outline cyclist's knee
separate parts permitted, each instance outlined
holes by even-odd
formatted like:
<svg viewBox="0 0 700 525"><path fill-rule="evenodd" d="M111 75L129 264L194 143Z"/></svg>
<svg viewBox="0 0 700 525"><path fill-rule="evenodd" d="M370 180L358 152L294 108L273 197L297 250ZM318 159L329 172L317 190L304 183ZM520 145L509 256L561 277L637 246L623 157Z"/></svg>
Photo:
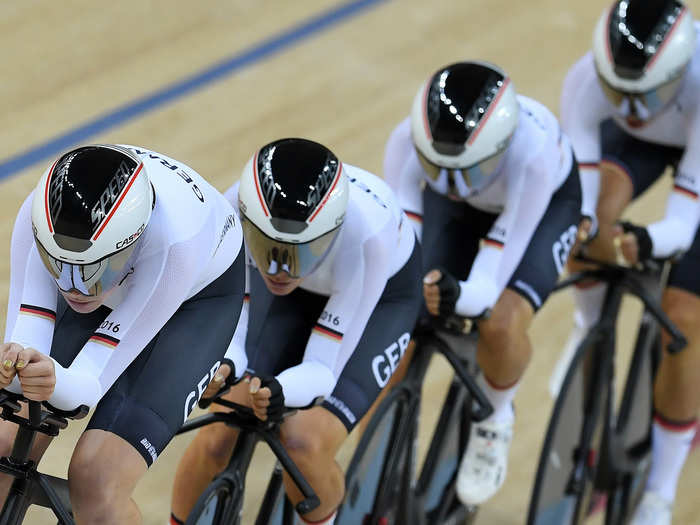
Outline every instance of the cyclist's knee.
<svg viewBox="0 0 700 525"><path fill-rule="evenodd" d="M212 462L222 469L226 466L231 456L236 441L237 433L236 431L222 424L216 424L201 428L197 440L208 460Z"/></svg>
<svg viewBox="0 0 700 525"><path fill-rule="evenodd" d="M669 319L674 323L687 338L691 339L697 336L700 331L700 327L697 322L700 311L700 297L678 288L668 288L664 295L662 306Z"/></svg>
<svg viewBox="0 0 700 525"><path fill-rule="evenodd" d="M494 351L506 351L527 336L527 331L534 312L529 303L517 293L507 289L496 304L489 319L480 322L479 327L480 338Z"/></svg>
<svg viewBox="0 0 700 525"><path fill-rule="evenodd" d="M286 421L281 427L280 438L287 451L296 462L303 462L307 460L311 462L324 458L333 459L338 449L347 435L347 431L338 418L322 407L315 407L309 410L300 411Z"/></svg>

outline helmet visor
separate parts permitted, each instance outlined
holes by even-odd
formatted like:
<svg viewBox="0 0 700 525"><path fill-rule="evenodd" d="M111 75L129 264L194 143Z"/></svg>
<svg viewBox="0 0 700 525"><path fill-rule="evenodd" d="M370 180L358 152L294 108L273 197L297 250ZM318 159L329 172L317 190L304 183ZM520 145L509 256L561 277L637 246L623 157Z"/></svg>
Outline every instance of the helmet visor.
<svg viewBox="0 0 700 525"><path fill-rule="evenodd" d="M245 215L241 214L243 232L247 247L259 270L269 275L274 275L284 271L292 278L304 278L319 266L330 249L338 232L338 227L308 243L291 244L278 241L267 236L250 221Z"/></svg>
<svg viewBox="0 0 700 525"><path fill-rule="evenodd" d="M611 86L598 72L599 83L605 96L614 107L619 114L624 117L635 117L640 120L644 121L648 120L657 114L672 101L678 91L684 75L680 75L673 79L651 90L640 93L633 93L621 91Z"/></svg>
<svg viewBox="0 0 700 525"><path fill-rule="evenodd" d="M112 288L124 275L124 271L137 243L133 243L126 248L94 263L82 265L67 263L50 255L37 240L36 245L41 259L44 265L56 282L59 289L64 292L76 291L84 296L96 296Z"/></svg>
<svg viewBox="0 0 700 525"><path fill-rule="evenodd" d="M436 182L443 177L447 177L447 185L450 192L464 196L463 185L469 191L477 191L483 189L490 181L498 168L507 149L506 148L474 165L467 167L458 169L444 168L433 163L421 153L419 149L415 148L418 159L427 176L431 181Z"/></svg>

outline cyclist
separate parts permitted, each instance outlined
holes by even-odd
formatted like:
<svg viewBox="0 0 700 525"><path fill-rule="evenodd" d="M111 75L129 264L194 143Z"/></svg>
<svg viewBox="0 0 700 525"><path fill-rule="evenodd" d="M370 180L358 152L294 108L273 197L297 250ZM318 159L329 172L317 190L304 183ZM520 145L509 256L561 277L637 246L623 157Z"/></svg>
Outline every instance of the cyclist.
<svg viewBox="0 0 700 525"><path fill-rule="evenodd" d="M274 141L258 150L244 168L240 181L225 194L233 204L238 202L248 254L250 301L234 340L247 351L251 381L238 383L229 395L234 399L247 399L261 419L278 419L284 406L300 407L308 405L318 396L324 396L323 404L285 418L280 427L281 441L322 502L317 509L301 517L306 522L331 524L344 494L344 475L334 458L339 447L389 381L407 347L421 305L420 250L414 232L385 182L360 168L341 163L329 149L313 141L293 138ZM236 436L230 429L210 425L200 430L179 464L173 495L173 523L185 518L213 475L227 465ZM296 505L303 497L285 476L286 493Z"/></svg>
<svg viewBox="0 0 700 525"><path fill-rule="evenodd" d="M140 515L130 493L184 421L229 348L243 302L245 272L241 225L228 201L191 168L164 155L138 147L109 145L86 145L62 154L44 173L37 186L20 208L12 234L10 294L5 341L0 348L0 386L24 394L29 400L46 401L58 409L72 410L83 404L96 409L72 456L68 473L72 509L79 523L139 523ZM8 456L17 426L4 420L0 426L0 454ZM31 457L38 461L48 445L50 437L38 437ZM3 475L0 481L5 498L11 479ZM238 359L232 346L228 356Z"/></svg>
<svg viewBox="0 0 700 525"><path fill-rule="evenodd" d="M576 236L581 206L581 191L577 167L568 138L561 131L556 118L542 105L524 96L517 95L510 78L496 65L470 60L441 67L421 86L414 100L411 115L398 125L387 142L384 165L385 176L421 236L424 255L424 293L427 312L432 315L458 314L475 318L492 308L490 318L480 321L477 357L482 373L476 379L494 407L493 416L472 427L470 440L458 471L457 492L464 504L480 504L492 496L504 483L514 420L512 400L533 351L526 330L557 281Z"/></svg>
<svg viewBox="0 0 700 525"><path fill-rule="evenodd" d="M586 215L599 218L598 234L589 245L594 256L615 260L615 245L627 261L632 264L654 257L665 258L685 251L683 258L673 266L663 298L664 310L690 341L688 348L674 357L664 353L655 383L652 466L647 488L633 523L670 523L677 482L694 434L700 398L700 334L697 319L700 314L700 282L697 271L700 255L700 241L695 235L700 216L700 176L698 172L700 161L700 50L696 35L696 25L687 7L675 0L652 1L616 1L603 12L595 28L592 49L571 68L564 82L561 100L562 124L572 140L581 167ZM661 176L668 166L674 171L674 186L668 197L665 217L645 227L617 222L627 205ZM576 325L552 379L552 391L556 391L573 352L585 332L598 318L606 287L599 285L575 291Z"/></svg>

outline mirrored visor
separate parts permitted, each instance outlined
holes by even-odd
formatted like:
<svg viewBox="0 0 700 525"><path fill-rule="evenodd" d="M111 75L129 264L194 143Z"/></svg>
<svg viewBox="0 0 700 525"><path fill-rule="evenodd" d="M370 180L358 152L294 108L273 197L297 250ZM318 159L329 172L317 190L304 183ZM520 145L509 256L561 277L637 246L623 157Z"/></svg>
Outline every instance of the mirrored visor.
<svg viewBox="0 0 700 525"><path fill-rule="evenodd" d="M431 180L436 181L439 179L442 172L447 172L448 180L455 182L456 177L460 177L470 190L477 191L485 187L500 165L501 160L507 149L506 148L476 164L471 166L459 169L454 169L441 167L434 164L415 147L418 159L426 174Z"/></svg>
<svg viewBox="0 0 700 525"><path fill-rule="evenodd" d="M621 91L616 89L612 86L598 73L598 77L603 93L619 114L624 117L635 117L640 120L648 120L660 112L667 104L674 99L684 75L680 75L670 81L663 84L654 89L641 93L630 93Z"/></svg>
<svg viewBox="0 0 700 525"><path fill-rule="evenodd" d="M67 263L50 255L35 238L37 248L41 259L44 265L56 282L59 289L65 292L76 291L85 296L95 296L107 291L117 284L119 279L123 278L124 272L137 243L136 241L126 248L94 263L82 265Z"/></svg>
<svg viewBox="0 0 700 525"><path fill-rule="evenodd" d="M300 278L305 277L318 267L330 249L339 231L339 227L309 242L296 244L284 243L271 238L266 235L253 224L245 215L241 214L243 233L247 247L259 270L269 275L274 275L280 272L285 272L292 278Z"/></svg>

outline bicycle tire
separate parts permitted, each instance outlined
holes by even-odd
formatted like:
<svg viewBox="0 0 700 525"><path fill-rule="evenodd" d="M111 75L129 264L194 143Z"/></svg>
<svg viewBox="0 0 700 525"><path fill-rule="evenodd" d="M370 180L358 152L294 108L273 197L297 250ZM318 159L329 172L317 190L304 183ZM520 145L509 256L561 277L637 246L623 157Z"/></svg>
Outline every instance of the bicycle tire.
<svg viewBox="0 0 700 525"><path fill-rule="evenodd" d="M391 468L390 463L395 460L390 449L396 425L400 416L400 405L406 401L406 394L402 388L394 388L380 404L366 428L358 444L347 470L346 477L346 498L339 510L336 521L337 525L356 525L362 523L372 524L372 516L375 506L378 490L382 482L386 482L385 475L386 468ZM384 461L377 461L378 458L384 458ZM388 520L390 516L382 516Z"/></svg>
<svg viewBox="0 0 700 525"><path fill-rule="evenodd" d="M218 477L213 480L201 494L186 521L184 525L201 525L238 524L240 521L239 511L242 504L242 495L236 491L234 484L231 480L223 477Z"/></svg>
<svg viewBox="0 0 700 525"><path fill-rule="evenodd" d="M588 385L585 370L587 348L582 347L577 350L563 382L552 412L540 455L527 520L527 525L559 525L573 523L583 523L592 510L593 494L597 484L598 465L604 443L606 427L605 423L610 412L610 381L603 381L602 403L592 415L594 428L590 445L584 453L587 460L579 461L582 457L579 450L580 440L585 419L585 393ZM576 478L572 477L577 466Z"/></svg>

